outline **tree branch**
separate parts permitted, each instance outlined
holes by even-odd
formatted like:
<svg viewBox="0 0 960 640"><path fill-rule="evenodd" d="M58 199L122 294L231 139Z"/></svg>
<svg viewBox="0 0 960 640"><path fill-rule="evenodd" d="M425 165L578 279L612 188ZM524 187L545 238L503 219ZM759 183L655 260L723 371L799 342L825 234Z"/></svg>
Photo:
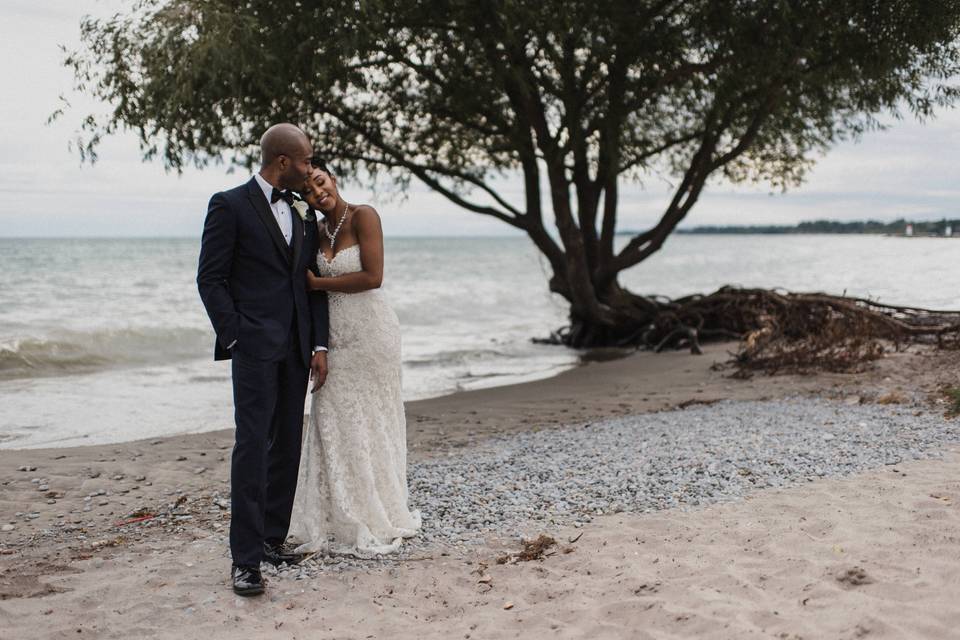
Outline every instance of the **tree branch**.
<svg viewBox="0 0 960 640"><path fill-rule="evenodd" d="M526 222L523 216L512 216L498 209L466 200L463 196L450 189L437 179L430 175L429 171L422 166L404 162L397 163L377 157L346 153L341 157L345 159L361 161L373 165L378 165L392 168L400 166L406 169L432 189L436 191L455 204L473 212L493 217L517 228L526 229Z"/></svg>

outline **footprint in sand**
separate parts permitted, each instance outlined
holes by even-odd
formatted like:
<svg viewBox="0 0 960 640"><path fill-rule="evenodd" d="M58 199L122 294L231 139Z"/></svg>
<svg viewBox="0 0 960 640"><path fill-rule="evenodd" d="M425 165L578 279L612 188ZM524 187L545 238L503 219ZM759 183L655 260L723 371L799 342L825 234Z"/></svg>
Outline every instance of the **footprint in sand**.
<svg viewBox="0 0 960 640"><path fill-rule="evenodd" d="M873 583L874 581L866 572L863 568L856 566L840 573L837 577L837 581L844 585L851 586L859 586Z"/></svg>

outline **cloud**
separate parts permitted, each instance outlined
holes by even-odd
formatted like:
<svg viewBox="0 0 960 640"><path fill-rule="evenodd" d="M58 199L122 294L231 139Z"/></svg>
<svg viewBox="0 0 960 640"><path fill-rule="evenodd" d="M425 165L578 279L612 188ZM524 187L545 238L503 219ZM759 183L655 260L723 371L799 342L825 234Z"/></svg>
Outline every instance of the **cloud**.
<svg viewBox="0 0 960 640"><path fill-rule="evenodd" d="M222 166L200 171L188 168L182 175L167 174L159 163L142 163L135 135L120 135L103 143L97 166L80 166L79 157L66 149L80 115L97 106L87 97L71 95L76 108L53 126L44 125L47 117L58 105L58 97L72 88L71 74L61 66L60 43L72 48L78 44L80 18L86 14L106 16L129 5L119 0L84 1L73 0L6 0L0 10L0 55L8 62L0 67L0 85L5 86L5 98L0 104L0 120L5 124L0 150L0 236L47 235L198 235L209 195L246 179L243 170L231 174ZM707 189L684 224L786 224L815 218L858 219L892 219L903 216L934 218L960 215L960 166L953 160L960 145L960 112L952 111L925 125L908 120L892 124L891 130L870 133L859 143L842 143L821 159L803 186L772 196L768 186L716 184ZM374 202L383 216L385 232L392 235L498 235L516 232L499 221L461 210L419 184L404 199L392 199L348 183L345 194L355 202ZM651 180L644 186L625 184L621 190L621 227L641 228L656 222L671 194L662 180ZM512 202L523 203L521 181L514 177L499 184Z"/></svg>

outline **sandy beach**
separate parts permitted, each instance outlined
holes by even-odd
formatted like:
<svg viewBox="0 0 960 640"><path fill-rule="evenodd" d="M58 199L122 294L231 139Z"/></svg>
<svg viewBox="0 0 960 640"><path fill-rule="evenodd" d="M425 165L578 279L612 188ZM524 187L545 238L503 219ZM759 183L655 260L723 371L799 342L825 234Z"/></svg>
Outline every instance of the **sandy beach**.
<svg viewBox="0 0 960 640"><path fill-rule="evenodd" d="M960 449L944 445L941 458L885 464L850 476L813 478L806 484L757 491L727 503L639 513L604 513L576 526L560 526L541 531L557 540L539 560L498 564L496 560L519 550L519 540L495 535L469 548L420 547L403 558L364 567L331 568L305 580L271 577L267 596L252 601L234 597L227 584L228 468L230 430L101 446L0 452L0 636L21 638L104 637L497 638L501 637L718 638L947 638L960 623ZM958 354L915 351L890 355L865 374L731 378L713 366L726 359L733 344L711 346L705 355L640 353L612 361L600 358L551 379L409 403L408 436L412 464L468 453L512 434L566 430L596 421L693 406L709 417L713 402L818 398L843 407L896 405L900 410L939 416L945 411L937 389L958 383Z"/></svg>

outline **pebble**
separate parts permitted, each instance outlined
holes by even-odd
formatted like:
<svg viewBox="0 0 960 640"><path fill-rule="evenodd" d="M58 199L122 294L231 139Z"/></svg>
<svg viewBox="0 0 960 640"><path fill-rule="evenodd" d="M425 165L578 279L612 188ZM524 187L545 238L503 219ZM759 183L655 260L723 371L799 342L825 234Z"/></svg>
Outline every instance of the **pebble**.
<svg viewBox="0 0 960 640"><path fill-rule="evenodd" d="M9 532L15 530L15 525L11 524L4 524L0 529L4 532Z"/></svg>
<svg viewBox="0 0 960 640"><path fill-rule="evenodd" d="M45 484L39 484L37 488L38 491L47 491L49 490L49 486Z"/></svg>
<svg viewBox="0 0 960 640"><path fill-rule="evenodd" d="M194 473L196 474L200 474L204 473L207 469L206 468L201 466L194 469Z"/></svg>
<svg viewBox="0 0 960 640"><path fill-rule="evenodd" d="M27 472L36 471L37 467L36 466L28 465L23 465L19 467L18 466L18 470L23 472Z"/></svg>
<svg viewBox="0 0 960 640"><path fill-rule="evenodd" d="M903 460L934 457L960 440L957 430L941 416L926 412L915 415L913 406L857 404L806 398L769 401L730 401L678 410L613 418L586 425L494 437L466 450L410 463L408 474L411 507L420 510L425 524L419 535L405 543L396 561L441 549L460 551L494 537L515 539L564 527L581 528L602 512L644 513L738 500L759 489L793 486L819 477L842 476L882 467ZM396 560L317 555L279 577L295 579L359 567L377 567ZM267 575L278 575L264 565Z"/></svg>

